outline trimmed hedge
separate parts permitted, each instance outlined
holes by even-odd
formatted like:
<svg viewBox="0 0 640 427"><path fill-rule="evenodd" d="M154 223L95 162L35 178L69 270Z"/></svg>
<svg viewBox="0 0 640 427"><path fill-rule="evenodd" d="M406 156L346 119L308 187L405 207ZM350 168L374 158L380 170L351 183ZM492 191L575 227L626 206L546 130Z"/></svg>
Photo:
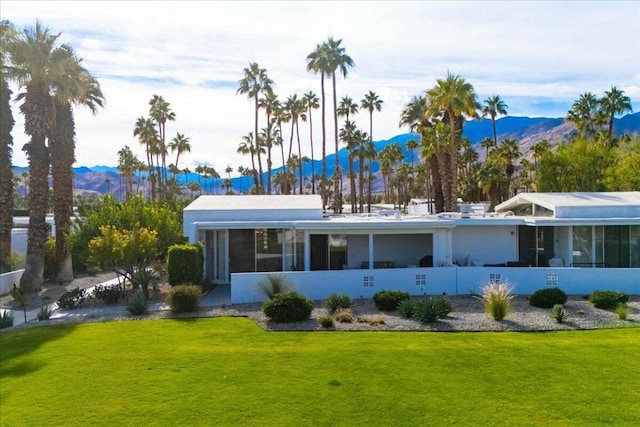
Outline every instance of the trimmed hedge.
<svg viewBox="0 0 640 427"><path fill-rule="evenodd" d="M557 287L550 287L537 290L529 297L529 301L532 306L543 308L552 308L558 304L562 305L567 302L568 297L564 291Z"/></svg>
<svg viewBox="0 0 640 427"><path fill-rule="evenodd" d="M383 290L374 294L373 300L377 308L382 311L391 311L396 310L401 302L410 298L409 292L399 291L389 291Z"/></svg>
<svg viewBox="0 0 640 427"><path fill-rule="evenodd" d="M305 320L310 316L314 307L312 301L297 292L288 292L290 293L278 294L272 299L266 301L263 306L263 311L270 320L277 322L293 322Z"/></svg>
<svg viewBox="0 0 640 427"><path fill-rule="evenodd" d="M189 284L202 285L204 276L203 266L204 262L203 253L203 246L199 243L192 245L173 245L169 247L168 252L167 267L168 279L170 286Z"/></svg>

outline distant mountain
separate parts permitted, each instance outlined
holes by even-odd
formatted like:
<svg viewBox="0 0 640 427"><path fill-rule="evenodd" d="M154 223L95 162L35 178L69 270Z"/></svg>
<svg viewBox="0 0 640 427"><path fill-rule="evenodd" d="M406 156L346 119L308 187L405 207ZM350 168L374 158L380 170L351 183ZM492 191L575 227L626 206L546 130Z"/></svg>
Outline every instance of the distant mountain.
<svg viewBox="0 0 640 427"><path fill-rule="evenodd" d="M572 124L565 122L563 118L536 118L507 116L496 120L496 129L499 141L509 138L519 141L520 150L526 157L532 145L544 139L550 142L552 146L570 139L576 127ZM123 191L117 167L99 165L90 167L80 166L74 169L74 184L76 191L92 194L105 194L109 192L118 196ZM485 150L479 147L479 142L486 137L494 138L490 119L484 119L465 122L462 135L466 137L476 146L480 160L484 160ZM419 134L408 133L395 136L387 140L373 141L378 152L389 144L398 143L403 150L407 162L418 160L418 153L412 153L406 149L406 143L412 139L420 140ZM617 136L624 134L640 134L640 112L627 115L614 121L614 130ZM213 194L223 194L220 186L222 179L213 181L209 179L204 181L202 177L193 172L186 175L181 173L177 178L182 185L186 182L200 182L204 191ZM328 155L326 159L328 177L335 173L335 156L338 155L338 163L344 171L348 170L348 151L343 147L335 154ZM244 176L231 178L235 191L246 192L254 185L252 177ZM317 175L321 174L322 161L316 159L312 166L311 162L303 164L303 175L310 178L312 171ZM373 162L372 169L374 174L378 176L374 185L374 191L382 191L382 180L379 176L379 162ZM22 174L29 170L25 167L14 167L14 175L21 178ZM348 179L343 179L344 190L348 192ZM25 193L24 185L20 185L18 190L21 195ZM273 169L272 174L282 171L281 167ZM354 164L357 172L359 164L357 160ZM146 179L145 173L142 179Z"/></svg>

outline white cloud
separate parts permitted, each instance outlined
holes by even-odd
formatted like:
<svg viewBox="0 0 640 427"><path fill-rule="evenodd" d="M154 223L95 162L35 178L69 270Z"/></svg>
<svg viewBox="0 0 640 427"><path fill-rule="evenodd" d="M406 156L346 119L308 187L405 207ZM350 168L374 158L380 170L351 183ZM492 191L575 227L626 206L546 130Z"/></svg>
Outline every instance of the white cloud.
<svg viewBox="0 0 640 427"><path fill-rule="evenodd" d="M20 27L34 25L36 18L62 34L59 40L70 43L101 82L108 106L94 117L80 108L76 113L78 165L116 164L116 152L126 144L142 155L142 149L131 135L136 118L148 113L148 101L154 93L165 96L178 118L167 126L169 137L180 131L189 137L194 151L180 161L184 167L206 162L223 171L227 164L236 167L249 161L235 152L241 137L253 129L252 102L234 93L243 68L254 60L267 70L281 99L294 92L319 91L319 77L306 72L306 55L330 35L340 39L357 64L346 79L338 79L339 97L346 94L358 101L369 89L378 92L384 101L382 112L374 115L374 138L387 139L399 133L398 122L403 105L449 71L463 76L475 86L480 99L496 93L506 100L513 115L562 116L581 92L601 93L613 84L626 91L638 111L640 54L640 4L631 2L228 2L38 2L2 0L2 15ZM16 104L14 164L24 165L27 161L20 149L26 140ZM368 130L368 115L356 116L358 124ZM301 135L306 143L309 129L301 126ZM314 139L320 141L320 126L315 126ZM331 119L326 130L333 135ZM327 81L327 96L330 101L330 85ZM319 111L313 121L319 125Z"/></svg>

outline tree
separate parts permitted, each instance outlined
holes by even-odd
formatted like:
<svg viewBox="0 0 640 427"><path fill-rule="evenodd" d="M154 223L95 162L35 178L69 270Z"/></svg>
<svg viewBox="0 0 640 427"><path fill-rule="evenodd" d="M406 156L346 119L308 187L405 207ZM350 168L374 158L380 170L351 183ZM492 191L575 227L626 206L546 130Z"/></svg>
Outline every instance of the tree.
<svg viewBox="0 0 640 427"><path fill-rule="evenodd" d="M369 113L369 123L370 121L369 136L370 141L373 145L372 139L373 131L373 121L372 119L374 111L381 111L381 109L383 102L375 92L369 91L364 97L361 101L361 108L366 109ZM363 212L363 201L361 198L360 203L360 211ZM371 188L369 188L369 197L370 199ZM371 200L369 200L369 209L370 211ZM360 191L362 198L362 187ZM362 163L360 163L360 168L362 167Z"/></svg>
<svg viewBox="0 0 640 427"><path fill-rule="evenodd" d="M290 159L292 155L294 131L297 137L298 153L298 157L301 158L301 149L299 131L299 120L306 121L306 106L303 99L298 98L297 94L293 94L287 98L284 104L284 109L288 116L288 118L291 122L291 128L290 141L288 155L288 159ZM299 170L301 179L302 181L302 166L300 163ZM295 171L291 171L292 175L295 175ZM302 192L302 187L300 187L300 191Z"/></svg>
<svg viewBox="0 0 640 427"><path fill-rule="evenodd" d="M156 195L157 171L155 167L153 158L154 153L158 151L159 137L153 119L142 117L142 116L137 119L134 129L133 135L138 137L140 144L144 146L147 159L147 170L149 174L149 180L151 187L151 198L156 200Z"/></svg>
<svg viewBox="0 0 640 427"><path fill-rule="evenodd" d="M493 133L494 137L494 146L497 146L497 135L495 122L498 115L506 115L508 106L504 102L498 95L494 95L486 98L482 107L482 116L489 116L492 124ZM488 151L487 154L488 157Z"/></svg>
<svg viewBox="0 0 640 427"><path fill-rule="evenodd" d="M505 139L500 145L497 150L498 154L497 155L505 169L505 173L507 177L506 187L503 191L505 198L509 198L510 196L512 177L515 171L514 161L518 159L521 155L518 142L512 139Z"/></svg>
<svg viewBox="0 0 640 427"><path fill-rule="evenodd" d="M167 201L167 179L166 156L167 152L166 137L166 121L175 121L175 113L171 110L170 105L162 96L156 95L154 94L152 98L149 102L150 108L149 114L151 119L158 125L158 133L159 139L156 154L160 156L161 160L161 164L157 164L160 168L159 180L160 186L160 197Z"/></svg>
<svg viewBox="0 0 640 427"><path fill-rule="evenodd" d="M277 120L273 119L278 113L282 106L279 101L276 94L272 91L267 91L259 101L259 107L265 110L267 121L267 127L262 129L261 138L265 143L267 158L267 194L271 194L272 166L273 165L271 151L273 146L278 144L279 130L273 128L276 124Z"/></svg>
<svg viewBox="0 0 640 427"><path fill-rule="evenodd" d="M599 102L595 95L591 92L587 92L580 95L579 99L575 101L571 108L568 112L565 120L575 124L578 132L578 137L589 139L595 134L596 128Z"/></svg>
<svg viewBox="0 0 640 427"><path fill-rule="evenodd" d="M245 155L250 155L251 159L252 169L251 168L254 184L255 188L259 187L259 184L255 164L255 160L256 150L253 144L254 140L253 135L251 132L247 135L242 137L242 139L238 147L237 153Z"/></svg>
<svg viewBox="0 0 640 427"><path fill-rule="evenodd" d="M254 127L254 146L256 149L257 163L258 161L259 185L257 190L259 194L264 192L264 182L261 155L258 144L259 130L258 122L259 104L259 99L260 95L272 91L272 87L273 81L267 76L267 70L259 67L258 63L250 63L248 68L244 68L244 77L239 82L238 94L246 94L249 99L253 99L255 108Z"/></svg>
<svg viewBox="0 0 640 427"><path fill-rule="evenodd" d="M604 92L604 97L600 99L600 105L602 112L608 117L608 135L610 140L614 138L613 129L614 119L616 114L622 114L627 111L632 111L631 99L623 93L625 92L619 90L613 85L610 90Z"/></svg>
<svg viewBox="0 0 640 427"><path fill-rule="evenodd" d="M371 177L371 162L376 156L375 146L371 140L370 136L365 132L358 132L356 136L356 144L353 150L353 154L358 158L358 172L359 176L358 180L359 188L359 209L360 213L364 213L364 187L365 179L364 175L365 169L369 171L366 180L368 184L368 211L371 212L371 186L372 182ZM365 167L365 160L369 160L369 165Z"/></svg>
<svg viewBox="0 0 640 427"><path fill-rule="evenodd" d="M530 151L534 158L534 167L537 171L539 161L545 154L551 150L551 144L546 140L541 140L531 146Z"/></svg>
<svg viewBox="0 0 640 427"><path fill-rule="evenodd" d="M352 213L357 212L356 203L356 198L354 164L354 151L358 137L358 131L354 122L346 121L339 133L340 140L347 146L348 156L348 175L350 183L350 192L351 209Z"/></svg>
<svg viewBox="0 0 640 427"><path fill-rule="evenodd" d="M183 134L177 133L175 137L169 142L169 147L172 152L176 152L176 156L175 167L178 168L179 166L179 158L181 154L191 152L190 139Z"/></svg>
<svg viewBox="0 0 640 427"><path fill-rule="evenodd" d="M348 96L343 96L338 107L337 111L338 117L345 117L345 122L349 122L349 116L352 114L357 114L358 110L358 105Z"/></svg>
<svg viewBox="0 0 640 427"><path fill-rule="evenodd" d="M484 137L480 142L480 147L485 148L485 159L486 161L489 157L489 153L491 148L497 146L497 144L494 140L489 137Z"/></svg>
<svg viewBox="0 0 640 427"><path fill-rule="evenodd" d="M317 96L311 90L303 95L303 98L307 107L307 112L309 120L309 133L310 139L311 161L311 172L312 190L312 194L316 194L315 177L315 161L314 156L313 137L312 110L319 109L319 100Z"/></svg>
<svg viewBox="0 0 640 427"><path fill-rule="evenodd" d="M14 42L16 35L13 25L8 21L0 21L0 156L3 160L0 164L0 274L11 270L11 231L13 223L14 189L12 182L13 175L12 166L12 153L13 141L11 133L15 122L12 113L10 103L12 92L5 77L5 65L9 59L7 52L8 45Z"/></svg>

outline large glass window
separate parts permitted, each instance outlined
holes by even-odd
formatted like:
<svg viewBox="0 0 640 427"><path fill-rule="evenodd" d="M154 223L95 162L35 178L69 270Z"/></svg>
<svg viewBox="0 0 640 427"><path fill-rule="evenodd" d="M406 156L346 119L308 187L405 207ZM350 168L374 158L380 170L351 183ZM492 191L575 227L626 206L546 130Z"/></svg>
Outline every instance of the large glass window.
<svg viewBox="0 0 640 427"><path fill-rule="evenodd" d="M629 226L604 226L604 248L605 266L611 268L629 268Z"/></svg>
<svg viewBox="0 0 640 427"><path fill-rule="evenodd" d="M629 234L630 238L629 241L630 263L630 268L640 268L640 226L629 226Z"/></svg>
<svg viewBox="0 0 640 427"><path fill-rule="evenodd" d="M256 249L256 272L266 272L283 271L283 248L282 229L255 229Z"/></svg>
<svg viewBox="0 0 640 427"><path fill-rule="evenodd" d="M549 259L555 257L554 244L554 232L553 227L542 227L518 226L519 261L525 265L543 267L547 267Z"/></svg>
<svg viewBox="0 0 640 427"><path fill-rule="evenodd" d="M587 267L593 266L593 261L591 256L592 248L592 226L573 226L573 258L572 262L574 266Z"/></svg>
<svg viewBox="0 0 640 427"><path fill-rule="evenodd" d="M329 235L310 235L311 270L340 270L345 268L347 264L347 236L339 234L333 234Z"/></svg>
<svg viewBox="0 0 640 427"><path fill-rule="evenodd" d="M285 271L299 271L304 270L304 232L300 230L284 230L285 246Z"/></svg>
<svg viewBox="0 0 640 427"><path fill-rule="evenodd" d="M229 270L231 273L248 272L255 272L255 256L256 252L255 243L255 230L251 229L243 229L233 230L229 230Z"/></svg>

